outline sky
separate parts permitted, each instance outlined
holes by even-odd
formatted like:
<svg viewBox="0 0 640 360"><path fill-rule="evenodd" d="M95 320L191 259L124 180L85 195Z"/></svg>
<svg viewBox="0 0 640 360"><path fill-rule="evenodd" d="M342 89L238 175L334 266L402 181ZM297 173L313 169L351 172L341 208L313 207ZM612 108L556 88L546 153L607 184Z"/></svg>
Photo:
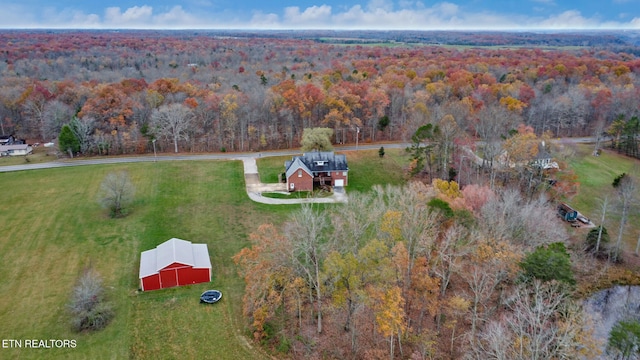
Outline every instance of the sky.
<svg viewBox="0 0 640 360"><path fill-rule="evenodd" d="M277 29L394 30L563 30L586 29L631 29L640 30L640 0L520 0L516 1L498 0L453 0L449 1L379 0L360 1L356 0L253 0L249 1L235 0L104 0L100 1L82 0L78 1L64 0L0 0L0 28L131 29Z"/></svg>

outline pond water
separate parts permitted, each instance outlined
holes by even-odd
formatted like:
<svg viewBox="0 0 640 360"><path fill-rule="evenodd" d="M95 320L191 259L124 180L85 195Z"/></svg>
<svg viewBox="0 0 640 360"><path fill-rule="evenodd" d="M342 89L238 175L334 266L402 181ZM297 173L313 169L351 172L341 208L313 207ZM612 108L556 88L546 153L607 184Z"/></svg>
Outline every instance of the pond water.
<svg viewBox="0 0 640 360"><path fill-rule="evenodd" d="M594 337L602 342L603 355L601 359L610 359L611 357L604 354L609 333L617 321L627 319L640 319L640 286L616 286L596 293L585 301L585 311L592 316L594 324Z"/></svg>

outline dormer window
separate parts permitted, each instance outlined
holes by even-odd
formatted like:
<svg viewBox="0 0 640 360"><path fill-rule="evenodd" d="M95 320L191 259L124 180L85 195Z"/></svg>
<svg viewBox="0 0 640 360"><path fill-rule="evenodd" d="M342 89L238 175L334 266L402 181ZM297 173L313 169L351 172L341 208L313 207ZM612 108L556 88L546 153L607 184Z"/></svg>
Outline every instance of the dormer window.
<svg viewBox="0 0 640 360"><path fill-rule="evenodd" d="M318 166L324 166L326 163L326 161L325 161L319 160L321 161L315 161L315 164Z"/></svg>

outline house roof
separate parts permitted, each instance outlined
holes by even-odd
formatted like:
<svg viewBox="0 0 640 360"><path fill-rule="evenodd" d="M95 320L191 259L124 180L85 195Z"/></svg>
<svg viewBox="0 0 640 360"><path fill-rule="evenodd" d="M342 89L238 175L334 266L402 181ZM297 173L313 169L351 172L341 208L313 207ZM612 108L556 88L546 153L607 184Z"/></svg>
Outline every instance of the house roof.
<svg viewBox="0 0 640 360"><path fill-rule="evenodd" d="M313 176L313 173L319 172L340 171L348 171L348 166L345 154L336 154L332 152L312 152L308 153L305 153L301 156L293 157L291 161L285 162L286 177L288 177L296 171L296 170L301 169Z"/></svg>
<svg viewBox="0 0 640 360"><path fill-rule="evenodd" d="M288 178L299 169L305 171L309 176L313 177L313 173L312 172L299 157L294 157L292 161L285 161L286 177Z"/></svg>
<svg viewBox="0 0 640 360"><path fill-rule="evenodd" d="M544 142L540 142L542 143L538 144L538 152L535 158L537 160L551 159L552 157L550 153L546 150L546 147Z"/></svg>
<svg viewBox="0 0 640 360"><path fill-rule="evenodd" d="M139 278L143 278L150 275L156 274L164 268L174 263L178 263L191 266L194 268L211 268L211 264L209 256L208 249L206 244L194 244L189 241L173 238L159 245L154 249L148 250L141 253Z"/></svg>
<svg viewBox="0 0 640 360"><path fill-rule="evenodd" d="M16 145L0 145L0 151L20 150L27 150L30 146L31 145L23 144L20 144Z"/></svg>

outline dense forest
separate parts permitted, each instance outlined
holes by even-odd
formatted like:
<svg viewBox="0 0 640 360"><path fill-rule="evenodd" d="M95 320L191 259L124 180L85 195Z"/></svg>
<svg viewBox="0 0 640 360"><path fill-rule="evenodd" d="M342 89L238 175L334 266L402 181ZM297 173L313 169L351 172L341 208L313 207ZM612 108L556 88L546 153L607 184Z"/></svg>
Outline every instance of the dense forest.
<svg viewBox="0 0 640 360"><path fill-rule="evenodd" d="M308 205L292 214L282 226L263 224L251 235L252 247L244 249L234 257L247 284L243 304L255 338L275 351L291 354L294 358L367 359L403 358L408 359L591 359L599 353L600 343L592 338L589 323L591 319L573 294L577 275L584 277L597 263L593 257L566 249L567 234L564 226L549 209L543 197L528 202L515 190L492 191L487 187L470 185L461 190L452 182L437 180L431 185L415 182L403 188L378 186L366 194L350 194L348 203L339 208L324 210Z"/></svg>
<svg viewBox="0 0 640 360"><path fill-rule="evenodd" d="M630 34L537 34L459 33L373 32L365 39L366 32L263 32L61 31L0 31L0 133L41 143L57 139L66 124L78 142L60 151L89 155L142 153L150 151L154 138L160 150L197 152L220 151L251 151L298 146L303 128L320 126L334 128L335 144L359 141L409 140L420 126L452 119L460 132L478 140L488 136L504 138L521 123L531 127L538 136L546 132L555 137L602 134L619 118L623 124L612 130L617 140L634 139L638 128L628 124L638 113L640 59L633 55L636 39ZM531 48L508 47L509 43L545 45ZM433 44L464 44L488 46L437 46Z"/></svg>

